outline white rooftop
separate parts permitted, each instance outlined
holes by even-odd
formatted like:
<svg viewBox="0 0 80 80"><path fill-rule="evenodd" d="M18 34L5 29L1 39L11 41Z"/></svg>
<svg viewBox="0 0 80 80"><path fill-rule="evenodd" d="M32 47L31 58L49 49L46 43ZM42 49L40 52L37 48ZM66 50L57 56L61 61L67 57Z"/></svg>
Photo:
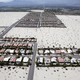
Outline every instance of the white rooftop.
<svg viewBox="0 0 80 80"><path fill-rule="evenodd" d="M56 62L56 60L57 62L56 57L52 57L51 60L51 62Z"/></svg>
<svg viewBox="0 0 80 80"><path fill-rule="evenodd" d="M32 10L30 11L37 12L44 12L44 10Z"/></svg>
<svg viewBox="0 0 80 80"><path fill-rule="evenodd" d="M69 52L67 53L72 53L72 50L70 49L66 50Z"/></svg>
<svg viewBox="0 0 80 80"><path fill-rule="evenodd" d="M22 58L22 57L18 58L17 57L16 62L21 62Z"/></svg>
<svg viewBox="0 0 80 80"><path fill-rule="evenodd" d="M42 63L43 63L43 57L39 57L39 60L38 61Z"/></svg>
<svg viewBox="0 0 80 80"><path fill-rule="evenodd" d="M45 52L45 54L51 52L49 50L45 50L44 54Z"/></svg>
<svg viewBox="0 0 80 80"><path fill-rule="evenodd" d="M10 59L10 55L9 57L5 57L3 61L8 61Z"/></svg>
<svg viewBox="0 0 80 80"><path fill-rule="evenodd" d="M50 50L50 52L54 54L55 52L55 50Z"/></svg>
<svg viewBox="0 0 80 80"><path fill-rule="evenodd" d="M77 61L75 60L77 59L73 58L71 59L71 63L73 63Z"/></svg>
<svg viewBox="0 0 80 80"><path fill-rule="evenodd" d="M24 57L23 62L28 62L29 58L28 57Z"/></svg>

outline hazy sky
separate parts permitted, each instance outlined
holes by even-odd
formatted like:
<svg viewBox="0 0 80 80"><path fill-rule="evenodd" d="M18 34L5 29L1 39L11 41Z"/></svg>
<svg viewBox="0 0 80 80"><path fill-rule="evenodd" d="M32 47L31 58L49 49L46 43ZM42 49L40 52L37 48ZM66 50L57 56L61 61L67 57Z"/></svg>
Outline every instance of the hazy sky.
<svg viewBox="0 0 80 80"><path fill-rule="evenodd" d="M24 3L26 2L24 1L31 1L37 3L47 3L60 4L78 4L79 5L80 4L80 0L0 0L0 2L8 2L15 1L20 2L20 1Z"/></svg>
<svg viewBox="0 0 80 80"><path fill-rule="evenodd" d="M9 2L14 0L0 0L0 2Z"/></svg>

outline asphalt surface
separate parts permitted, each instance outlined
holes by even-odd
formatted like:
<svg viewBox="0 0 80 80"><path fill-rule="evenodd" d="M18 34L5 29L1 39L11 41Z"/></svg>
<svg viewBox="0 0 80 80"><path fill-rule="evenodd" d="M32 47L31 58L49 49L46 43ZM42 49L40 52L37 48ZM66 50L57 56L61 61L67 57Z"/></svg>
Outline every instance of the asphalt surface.
<svg viewBox="0 0 80 80"><path fill-rule="evenodd" d="M33 48L33 53L31 65L29 69L28 78L27 80L33 80L34 74L35 64L35 60L37 48L37 43L35 41Z"/></svg>

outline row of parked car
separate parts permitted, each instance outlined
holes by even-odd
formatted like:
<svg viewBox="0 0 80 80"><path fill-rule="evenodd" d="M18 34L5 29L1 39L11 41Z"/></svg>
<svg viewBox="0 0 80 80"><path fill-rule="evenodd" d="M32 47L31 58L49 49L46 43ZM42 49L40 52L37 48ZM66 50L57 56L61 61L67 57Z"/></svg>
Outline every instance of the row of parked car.
<svg viewBox="0 0 80 80"><path fill-rule="evenodd" d="M80 58L70 57L64 57L66 58L60 57L51 57L47 56L49 57L38 56L36 60L36 65L39 66L46 66L44 67L49 66L80 66Z"/></svg>
<svg viewBox="0 0 80 80"><path fill-rule="evenodd" d="M18 56L12 55L14 56L7 55L5 56L0 56L0 65L10 65L23 66L27 66L31 65L31 58L26 56Z"/></svg>
<svg viewBox="0 0 80 80"><path fill-rule="evenodd" d="M80 53L80 49L74 48L38 48L38 54L41 55L48 55L57 53L58 54L64 54L69 53L74 54L78 53L79 54Z"/></svg>

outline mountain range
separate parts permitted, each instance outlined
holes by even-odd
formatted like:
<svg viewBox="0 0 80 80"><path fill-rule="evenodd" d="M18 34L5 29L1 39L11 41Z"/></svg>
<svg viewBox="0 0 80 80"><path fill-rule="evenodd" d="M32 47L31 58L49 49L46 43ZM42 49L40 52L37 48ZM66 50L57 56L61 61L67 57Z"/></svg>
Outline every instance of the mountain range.
<svg viewBox="0 0 80 80"><path fill-rule="evenodd" d="M80 4L76 3L77 4L71 4L71 2L68 4L69 3L65 4L67 3L62 4L64 3L51 2L45 2L42 0L41 1L37 0L13 0L13 1L5 3L4 2L0 2L0 7L21 7L34 6L71 6L80 7Z"/></svg>

